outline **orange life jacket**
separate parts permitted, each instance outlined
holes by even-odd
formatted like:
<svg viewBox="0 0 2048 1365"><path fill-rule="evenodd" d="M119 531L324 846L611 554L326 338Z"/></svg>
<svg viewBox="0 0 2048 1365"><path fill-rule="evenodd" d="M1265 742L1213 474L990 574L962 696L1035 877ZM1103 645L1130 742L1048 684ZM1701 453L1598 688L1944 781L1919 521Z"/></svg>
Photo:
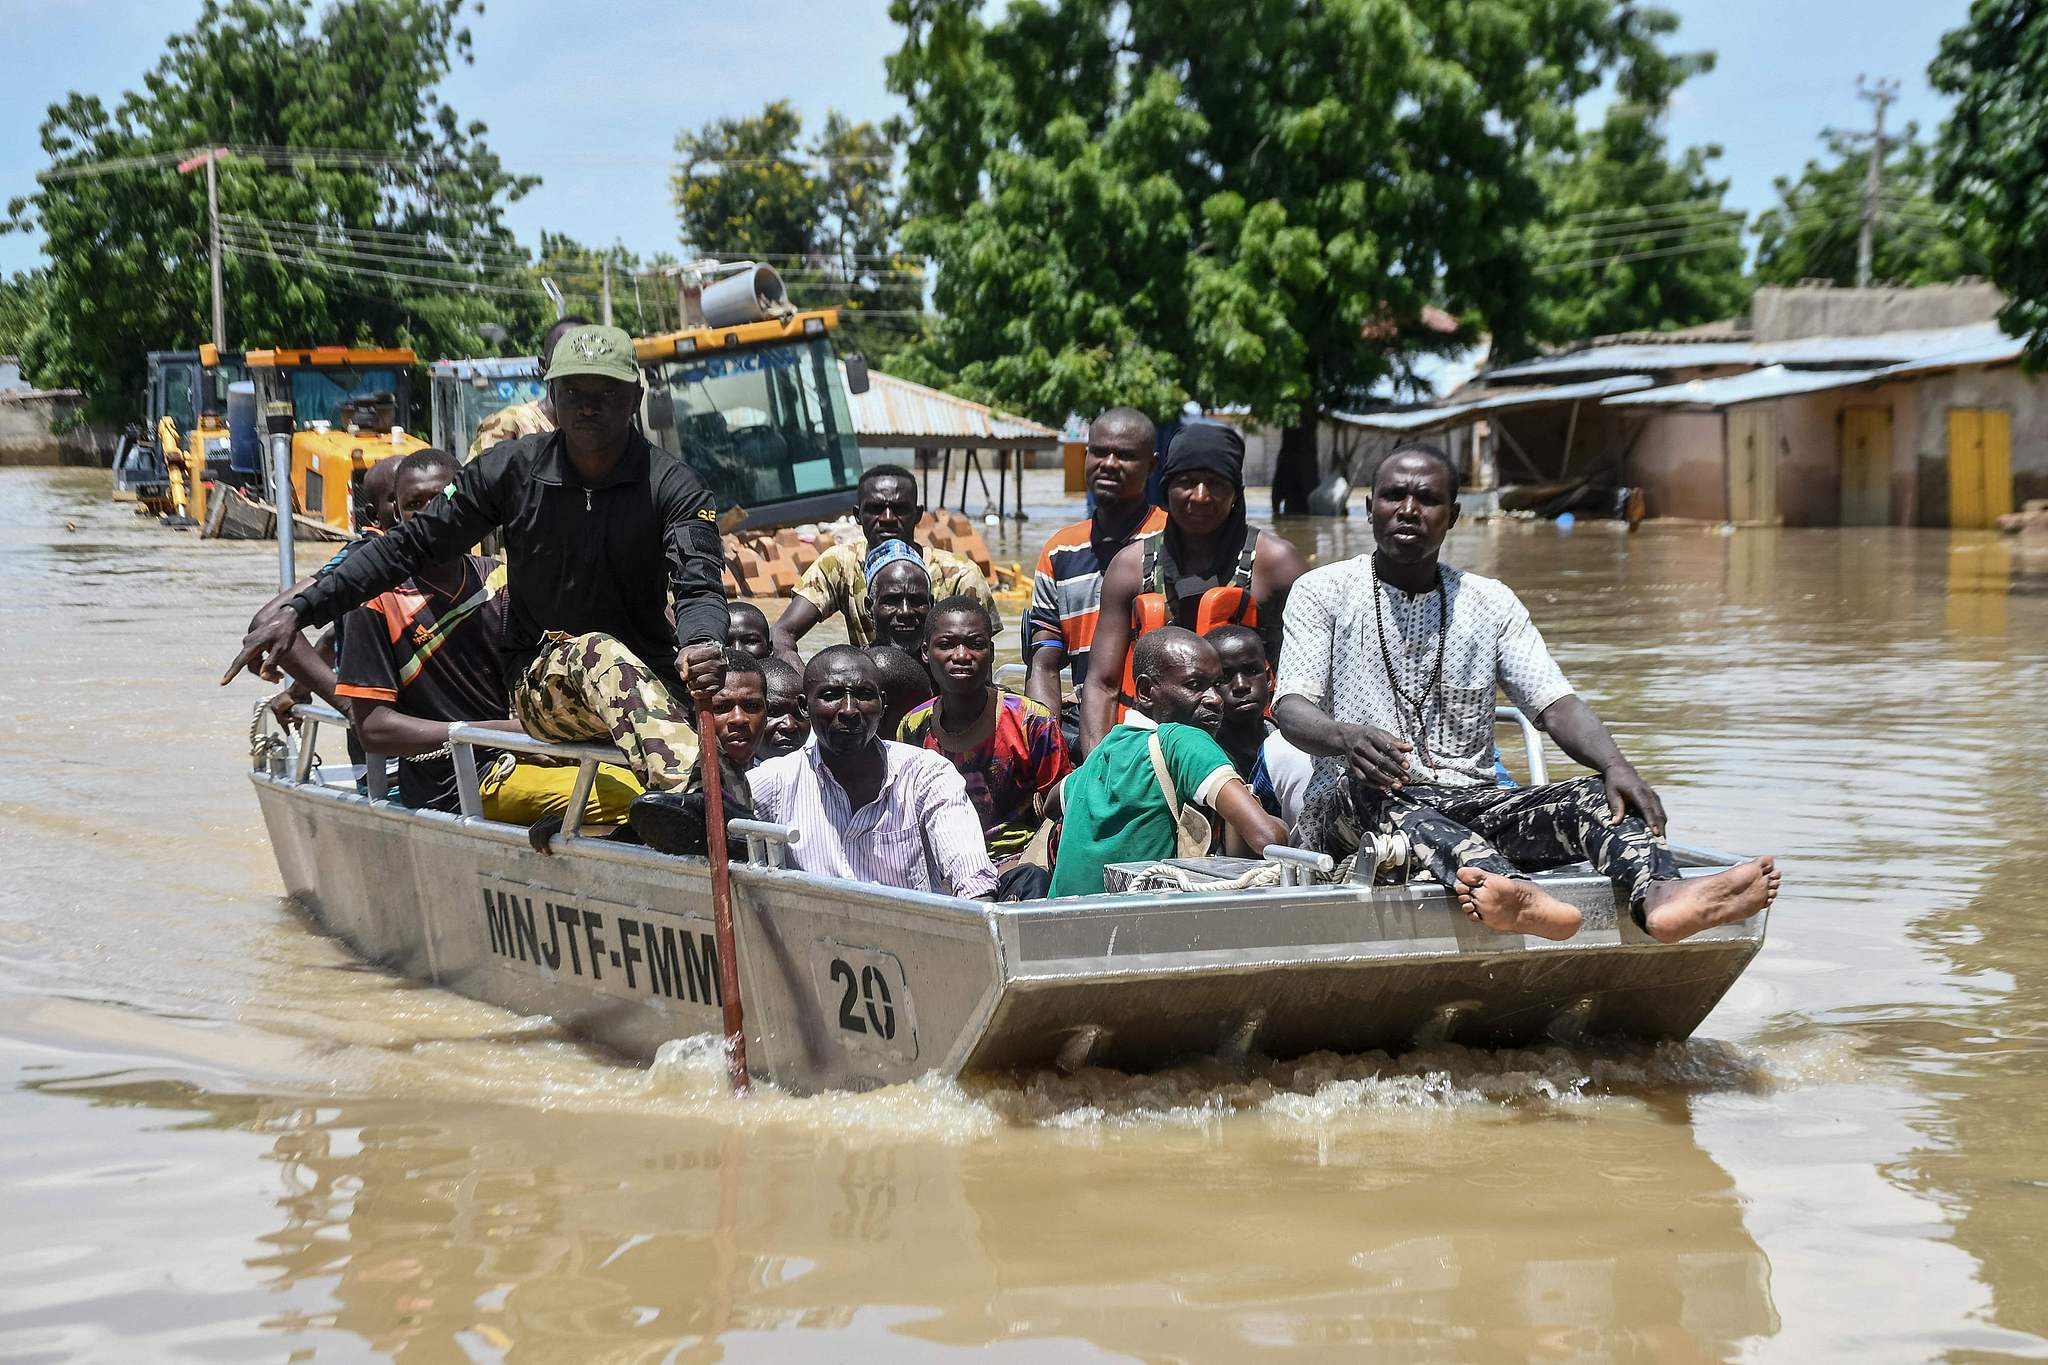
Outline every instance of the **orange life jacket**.
<svg viewBox="0 0 2048 1365"><path fill-rule="evenodd" d="M1120 724L1135 701L1135 678L1133 664L1136 640L1146 632L1168 624L1176 624L1158 556L1164 532L1144 536L1141 581L1145 588L1133 600L1131 628L1125 655L1121 688L1118 695L1115 719ZM1249 532L1229 581L1204 591L1196 603L1192 621L1184 623L1199 636L1227 623L1258 627L1258 608L1252 592L1252 577L1258 534L1255 529Z"/></svg>

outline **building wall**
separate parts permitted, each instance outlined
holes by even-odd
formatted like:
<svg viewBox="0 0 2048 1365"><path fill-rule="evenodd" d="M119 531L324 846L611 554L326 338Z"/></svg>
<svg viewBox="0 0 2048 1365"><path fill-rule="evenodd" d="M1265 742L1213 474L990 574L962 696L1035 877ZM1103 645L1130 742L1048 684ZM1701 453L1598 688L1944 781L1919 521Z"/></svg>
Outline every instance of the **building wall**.
<svg viewBox="0 0 2048 1365"><path fill-rule="evenodd" d="M1754 338L1761 343L1817 336L1866 336L1884 332L1960 326L1993 320L2005 302L1997 287L1980 281L1937 286L1852 288L1825 286L1761 287L1750 304Z"/></svg>
<svg viewBox="0 0 2048 1365"><path fill-rule="evenodd" d="M1911 453L1911 474L1915 505L1915 525L1945 526L1948 518L1948 414L1951 407L2001 409L2011 413L2011 460L2014 508L2022 507L2029 498L2048 498L2048 400L2041 383L2027 376L2016 364L1931 375L1921 380Z"/></svg>
<svg viewBox="0 0 2048 1365"><path fill-rule="evenodd" d="M1625 481L1644 489L1647 516L1721 522L1727 515L1724 423L1720 412L1680 412L1649 412L1640 418L1643 424L1623 469Z"/></svg>
<svg viewBox="0 0 2048 1365"><path fill-rule="evenodd" d="M53 425L71 422L83 401L75 391L22 390L0 394L0 466L49 465L111 466L118 438L112 430L78 424L60 434L52 433Z"/></svg>

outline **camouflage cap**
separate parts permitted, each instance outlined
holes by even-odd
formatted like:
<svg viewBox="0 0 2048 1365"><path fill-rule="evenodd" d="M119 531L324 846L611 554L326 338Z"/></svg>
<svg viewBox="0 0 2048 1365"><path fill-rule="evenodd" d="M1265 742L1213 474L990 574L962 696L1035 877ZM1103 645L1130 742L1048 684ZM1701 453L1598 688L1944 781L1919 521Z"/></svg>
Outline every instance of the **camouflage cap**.
<svg viewBox="0 0 2048 1365"><path fill-rule="evenodd" d="M582 325L563 334L552 353L545 378L551 381L577 376L594 376L635 384L642 381L631 339L623 329L603 325Z"/></svg>

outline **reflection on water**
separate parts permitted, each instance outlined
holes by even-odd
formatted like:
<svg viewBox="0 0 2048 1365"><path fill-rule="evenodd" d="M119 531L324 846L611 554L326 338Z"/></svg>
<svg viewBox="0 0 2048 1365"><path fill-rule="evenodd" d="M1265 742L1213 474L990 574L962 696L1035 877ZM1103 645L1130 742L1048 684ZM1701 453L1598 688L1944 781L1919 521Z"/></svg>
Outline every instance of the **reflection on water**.
<svg viewBox="0 0 2048 1365"><path fill-rule="evenodd" d="M1029 1359L1247 1359L1305 1347L1441 1360L1826 1358L2048 1353L2043 1126L2048 1058L2048 953L2031 907L2048 862L2040 780L2048 610L2042 566L1986 535L1879 530L1780 533L1498 525L1460 529L1457 560L1517 585L1572 676L1662 790L1686 839L1781 854L1789 879L1763 955L1690 1044L1194 1063L1163 1074L985 1077L849 1096L728 1098L710 1048L677 1044L651 1069L619 1067L550 1027L367 971L284 907L237 753L255 690L210 686L273 563L262 547L200 545L129 522L88 473L0 471L0 800L11 874L0 888L0 1206L0 1359L598 1360L925 1357L976 1346ZM1298 527L1324 560L1363 548L1362 525ZM1025 560L1054 522L1043 514L996 552Z"/></svg>

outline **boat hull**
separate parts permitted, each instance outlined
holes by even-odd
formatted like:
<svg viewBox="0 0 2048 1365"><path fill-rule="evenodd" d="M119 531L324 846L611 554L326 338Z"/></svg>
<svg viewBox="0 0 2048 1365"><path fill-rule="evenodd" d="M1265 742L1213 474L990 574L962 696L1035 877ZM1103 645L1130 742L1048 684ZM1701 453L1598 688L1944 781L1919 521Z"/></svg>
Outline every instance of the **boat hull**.
<svg viewBox="0 0 2048 1365"><path fill-rule="evenodd" d="M750 1059L756 1074L793 1093L877 1087L932 1073L1100 1064L1139 1071L1201 1054L1293 1056L1451 1041L1490 1046L1601 1036L1681 1039L1698 1026L1762 945L1765 915L1673 946L1656 945L1618 909L1612 887L1593 875L1545 877L1551 892L1580 905L1586 926L1564 945L1495 934L1467 920L1435 882L1375 888L1345 885L1195 894L1140 893L1004 906L863 886L772 867L733 867L734 929ZM706 864L578 836L535 853L522 828L369 801L351 791L259 771L251 775L289 895L368 960L522 1014L541 1015L632 1058L649 1058L664 1042L722 1029Z"/></svg>

